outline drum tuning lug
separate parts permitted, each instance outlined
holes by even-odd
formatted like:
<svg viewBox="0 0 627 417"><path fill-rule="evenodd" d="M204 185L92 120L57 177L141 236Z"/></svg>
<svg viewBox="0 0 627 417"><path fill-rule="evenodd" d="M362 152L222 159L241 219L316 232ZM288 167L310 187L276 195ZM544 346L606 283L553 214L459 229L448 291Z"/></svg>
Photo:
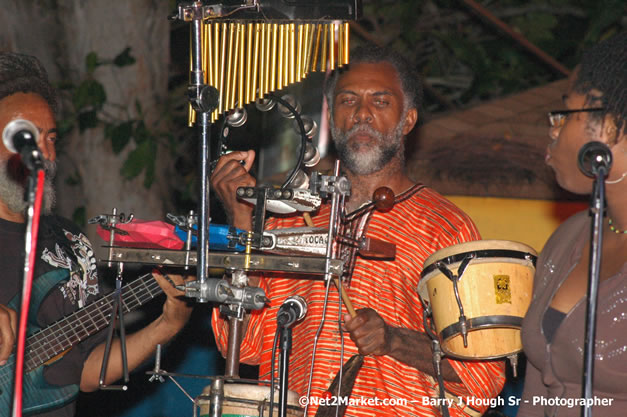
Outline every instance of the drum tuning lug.
<svg viewBox="0 0 627 417"><path fill-rule="evenodd" d="M517 373L518 355L516 354L506 357L509 359L510 365L512 368L512 373L514 378L517 378Z"/></svg>
<svg viewBox="0 0 627 417"><path fill-rule="evenodd" d="M468 346L468 342L467 338L468 334L467 324L467 320L465 315L460 315L459 319L459 323L460 331L462 336L464 347L467 348Z"/></svg>

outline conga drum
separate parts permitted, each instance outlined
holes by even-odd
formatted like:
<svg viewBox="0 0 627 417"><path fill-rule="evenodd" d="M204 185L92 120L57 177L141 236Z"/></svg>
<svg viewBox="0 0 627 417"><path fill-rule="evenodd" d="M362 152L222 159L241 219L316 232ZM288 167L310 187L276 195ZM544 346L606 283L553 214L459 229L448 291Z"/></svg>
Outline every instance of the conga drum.
<svg viewBox="0 0 627 417"><path fill-rule="evenodd" d="M269 417L270 395L270 387L250 384L230 383L224 383L224 400L222 406L222 417ZM299 397L297 393L292 391L288 391L287 406L287 416L292 417L303 417L304 411L299 404ZM208 417L210 410L210 401L211 385L204 389L199 401L200 417ZM275 390L273 412L273 417L279 416L279 393Z"/></svg>
<svg viewBox="0 0 627 417"><path fill-rule="evenodd" d="M426 259L417 290L420 297L430 315L443 352L449 356L460 359L494 359L514 355L522 350L520 331L523 319L531 300L537 254L534 249L522 243L499 240L483 240L459 244L437 251Z"/></svg>

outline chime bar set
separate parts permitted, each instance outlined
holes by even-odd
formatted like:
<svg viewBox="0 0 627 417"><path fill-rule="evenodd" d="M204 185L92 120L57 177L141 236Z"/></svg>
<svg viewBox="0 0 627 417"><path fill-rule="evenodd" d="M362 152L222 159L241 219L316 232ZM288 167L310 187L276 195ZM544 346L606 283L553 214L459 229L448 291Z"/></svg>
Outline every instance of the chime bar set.
<svg viewBox="0 0 627 417"><path fill-rule="evenodd" d="M349 22L292 22L282 23L239 21L215 21L207 20L202 26L202 67L204 74L204 82L216 88L219 93L219 106L211 114L211 122L217 120L220 115L264 97L267 93L278 90L302 80L311 72L332 70L349 63ZM190 104L189 125L195 123L195 113Z"/></svg>

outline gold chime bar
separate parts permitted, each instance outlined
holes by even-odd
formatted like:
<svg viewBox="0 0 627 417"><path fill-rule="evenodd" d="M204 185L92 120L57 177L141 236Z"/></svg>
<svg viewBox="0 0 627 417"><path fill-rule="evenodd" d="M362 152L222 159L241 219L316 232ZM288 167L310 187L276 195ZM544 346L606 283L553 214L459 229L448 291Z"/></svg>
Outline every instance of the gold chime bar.
<svg viewBox="0 0 627 417"><path fill-rule="evenodd" d="M277 43L279 35L278 24L272 24L272 30L271 28L272 36L272 41L270 45L271 53L271 58L270 65L271 69L269 78L268 79L269 83L267 89L266 87L266 92L271 92L276 90L277 60L277 50L278 46Z"/></svg>
<svg viewBox="0 0 627 417"><path fill-rule="evenodd" d="M286 51L284 47L285 43L285 25L279 25L278 44L278 55L277 70L277 80L276 89L282 89L284 85L283 82L284 78L284 63L287 59L286 55Z"/></svg>
<svg viewBox="0 0 627 417"><path fill-rule="evenodd" d="M289 39L289 52L288 50L289 58L289 76L286 82L286 86L292 84L296 82L295 72L296 68L296 36L295 31L296 31L294 23L290 23L288 27Z"/></svg>
<svg viewBox="0 0 627 417"><path fill-rule="evenodd" d="M257 32L258 27L252 23L247 24L246 64L246 79L245 102L240 102L240 106L247 104L253 100L253 89L252 85L255 83L256 77L256 68L258 61L258 56L259 38ZM255 75L253 75L253 66L255 67L254 70ZM253 52L254 54L254 62L253 59Z"/></svg>
<svg viewBox="0 0 627 417"><path fill-rule="evenodd" d="M305 78L310 72L331 70L349 64L349 22L339 23L302 21L277 23L265 21L226 20L206 19L201 30L202 48L202 68L204 72L204 82L218 89L219 103L211 115L211 123L229 111L265 97L268 93L276 91ZM190 104L188 121L191 126L197 117Z"/></svg>
<svg viewBox="0 0 627 417"><path fill-rule="evenodd" d="M349 44L350 39L349 34L350 30L350 26L349 22L345 22L341 25L344 27L343 33L343 37L341 40L341 44L343 44L343 53L341 57L342 61L342 65L348 65L349 61Z"/></svg>
<svg viewBox="0 0 627 417"><path fill-rule="evenodd" d="M240 23L239 28L241 30L239 40L239 66L238 68L237 103L234 103L233 108L237 106L243 108L246 103L244 102L245 96L245 86L246 70L245 66L246 62L245 60L246 54L245 46L246 34L246 25Z"/></svg>

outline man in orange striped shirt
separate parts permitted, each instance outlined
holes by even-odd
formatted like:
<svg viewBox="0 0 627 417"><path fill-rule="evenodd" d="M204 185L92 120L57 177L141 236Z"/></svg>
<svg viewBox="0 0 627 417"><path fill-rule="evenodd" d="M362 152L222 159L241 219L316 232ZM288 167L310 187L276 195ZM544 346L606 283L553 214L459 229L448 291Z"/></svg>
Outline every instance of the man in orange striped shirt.
<svg viewBox="0 0 627 417"><path fill-rule="evenodd" d="M365 355L365 361L357 376L346 416L439 416L438 389L432 363L431 342L423 328L423 310L416 290L425 259L435 251L462 242L480 239L479 233L469 217L434 190L415 183L406 175L404 167L404 138L416 124L422 91L418 80L402 58L383 49L371 48L353 52L349 70L334 75L325 86L325 93L329 105L331 130L344 172L352 187L345 209L350 212L368 202L376 189L385 186L394 191L395 203L391 211L371 213L364 226L351 232L396 244L396 257L392 260L355 259L347 292L358 314L352 318L343 312L337 291L330 291L324 323L314 356L314 340L322 319L326 285L320 280L286 279L279 276L250 277L250 284L262 287L270 300L266 309L250 313L241 351L241 362L260 365L260 379L269 379L273 339L276 329L276 312L288 296L299 295L308 300L308 315L293 327L293 344L290 364L289 389L305 396L311 377L309 415L314 415L317 408L314 398L322 398L343 362L351 355L358 353ZM486 410L489 399L496 397L504 384L504 367L502 362L470 362L443 359L442 370L451 416L477 416ZM232 224L247 231L252 229L252 208L236 198L235 191L238 186L255 186L255 180L248 172L254 160L254 151L229 153L219 161L210 181L222 201ZM225 354L228 325L215 309L213 319L213 326L218 346ZM301 216L269 220L267 229L306 226ZM329 205L324 205L313 218L314 226L327 227L330 213ZM312 356L314 361L313 376L309 373Z"/></svg>

